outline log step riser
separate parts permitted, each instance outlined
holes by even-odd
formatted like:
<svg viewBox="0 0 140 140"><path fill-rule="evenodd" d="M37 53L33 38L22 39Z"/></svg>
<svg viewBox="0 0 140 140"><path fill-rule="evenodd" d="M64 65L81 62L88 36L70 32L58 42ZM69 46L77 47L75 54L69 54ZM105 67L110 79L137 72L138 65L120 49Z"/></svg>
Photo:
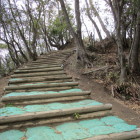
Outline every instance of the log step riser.
<svg viewBox="0 0 140 140"><path fill-rule="evenodd" d="M2 131L10 129L14 129L23 128L32 127L45 125L59 123L75 121L76 120L73 116L73 115L69 116L61 116L58 118L53 118L53 116L50 120L50 118L46 119L33 120L29 122L30 121L18 122L14 123L2 124L0 126L0 130ZM112 115L112 111L111 110L108 110L104 111L89 113L83 113L85 114L80 113L80 116L78 120L88 119L95 118L103 117Z"/></svg>
<svg viewBox="0 0 140 140"><path fill-rule="evenodd" d="M26 90L28 89L24 90L11 90L5 91L5 94L7 94L11 92L25 92L38 91L57 91L66 90L74 88L79 88L76 86L72 86L74 87L57 87L49 88L45 88L41 89L43 88L37 89L30 89Z"/></svg>
<svg viewBox="0 0 140 140"><path fill-rule="evenodd" d="M5 90L17 90L32 89L45 88L60 87L64 87L71 86L69 87L78 86L78 83L76 82L71 82L69 83L62 83L58 84L60 83L50 84L35 85L27 85L13 86L9 86L5 87Z"/></svg>
<svg viewBox="0 0 140 140"><path fill-rule="evenodd" d="M90 96L72 96L70 97L66 97L54 98L48 99L44 100L46 99L35 100L31 100L21 101L23 100L17 101L12 101L8 102L10 101L2 102L5 103L6 105L6 103L14 105L22 106L23 105L31 105L40 104L44 104L56 102L65 102L69 101L67 102L74 101L78 101L88 99L90 99Z"/></svg>
<svg viewBox="0 0 140 140"><path fill-rule="evenodd" d="M23 73L22 75L20 74L12 75L11 78L15 78L26 77L35 77L40 76L38 77L43 76L48 76L55 75L53 76L57 75L62 76L66 75L66 73L62 72L57 73L59 72L55 73L37 73L24 75Z"/></svg>
<svg viewBox="0 0 140 140"><path fill-rule="evenodd" d="M111 110L112 109L112 105L111 104L107 104L105 105L101 105L95 106L85 107L70 109L53 110L51 111L42 112L28 113L20 115L14 115L6 117L4 116L5 117L0 117L0 124L10 123L13 122L11 123L16 122L25 121L29 120L28 121L36 119L41 119L46 118L57 117L61 116L70 115L70 116L74 114L75 113L81 113L83 114L96 112L101 111Z"/></svg>
<svg viewBox="0 0 140 140"><path fill-rule="evenodd" d="M2 101L5 102L14 101L29 100L36 100L43 99L58 98L65 97L69 97L74 96L72 97L77 96L75 97L80 96L87 96L88 94L88 96L92 93L89 91L86 91L82 92L76 92L64 93L60 94L62 93L47 94L36 95L32 95L18 96L18 92L17 95L17 96L2 97Z"/></svg>
<svg viewBox="0 0 140 140"><path fill-rule="evenodd" d="M20 82L16 81L18 82L9 83L9 85L16 85L14 84L18 85L27 84L31 84L42 83L42 82L47 84L48 83L58 83L69 82L73 82L73 80L71 79L66 79L62 80L48 80L50 81L46 80L41 80L31 81L27 80L29 81L24 80L26 81L18 81Z"/></svg>

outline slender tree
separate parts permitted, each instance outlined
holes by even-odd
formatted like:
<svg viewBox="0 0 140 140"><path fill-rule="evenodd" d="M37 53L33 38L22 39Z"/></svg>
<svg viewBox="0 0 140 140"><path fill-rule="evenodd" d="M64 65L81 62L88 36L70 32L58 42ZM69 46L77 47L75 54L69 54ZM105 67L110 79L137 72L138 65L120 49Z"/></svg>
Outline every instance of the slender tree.
<svg viewBox="0 0 140 140"><path fill-rule="evenodd" d="M100 23L101 26L107 37L107 38L111 38L110 33L106 27L102 19L100 16L93 3L92 0L89 0L90 6L93 11L94 14L97 18ZM87 0L86 0L87 1ZM86 3L87 3L87 2Z"/></svg>
<svg viewBox="0 0 140 140"><path fill-rule="evenodd" d="M136 0L134 3L135 8L137 12L136 13L136 23L134 32L134 36L131 48L130 56L131 66L130 66L133 73L140 73L140 65L139 61L140 47L140 9L139 11L140 7L140 1L138 0Z"/></svg>
<svg viewBox="0 0 140 140"><path fill-rule="evenodd" d="M123 44L122 39L122 20L123 10L125 3L125 1L123 0L115 0L113 1L109 0L109 4L112 10L112 11L114 18L115 23L116 35L116 40L118 48L118 56L120 64L121 71L120 76L120 83L122 83L126 81L126 56L125 56Z"/></svg>
<svg viewBox="0 0 140 140"><path fill-rule="evenodd" d="M80 9L79 0L75 0L75 10L76 24L77 22L76 28L76 32L74 29L71 24L71 22L68 15L65 4L63 0L59 0L59 1L61 5L62 10L64 14L67 25L69 27L69 31L70 31L72 35L75 40L75 42L77 46L77 60L81 62L82 65L91 65L91 64L88 59L88 57L85 50L84 44L82 39L81 24L80 13Z"/></svg>
<svg viewBox="0 0 140 140"><path fill-rule="evenodd" d="M85 0L87 9L85 10L87 10L87 14L89 18L94 26L96 30L100 40L101 42L103 40L102 37L101 33L95 21L94 21L90 12L90 8L87 0Z"/></svg>

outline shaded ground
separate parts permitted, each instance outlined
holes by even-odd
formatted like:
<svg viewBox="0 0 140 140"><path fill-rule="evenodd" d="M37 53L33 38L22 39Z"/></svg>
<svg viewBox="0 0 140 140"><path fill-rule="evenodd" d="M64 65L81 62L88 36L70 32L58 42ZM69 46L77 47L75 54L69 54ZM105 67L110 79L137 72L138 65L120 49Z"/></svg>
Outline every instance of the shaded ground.
<svg viewBox="0 0 140 140"><path fill-rule="evenodd" d="M80 88L84 90L88 90L92 91L91 98L100 102L107 103L111 103L113 105L113 109L114 115L116 115L128 122L130 124L134 124L139 126L140 128L140 112L137 112L132 109L133 108L137 105L132 105L128 104L127 106L127 103L122 101L118 99L113 98L109 93L110 91L104 88L104 85L96 82L97 80L98 79L94 79L90 76L85 75L81 75L82 71L80 68L76 69L75 67L76 63L75 60L75 55L73 55L65 62L64 67L67 73L68 74L72 76L74 80L79 82ZM139 109L139 106L138 107Z"/></svg>

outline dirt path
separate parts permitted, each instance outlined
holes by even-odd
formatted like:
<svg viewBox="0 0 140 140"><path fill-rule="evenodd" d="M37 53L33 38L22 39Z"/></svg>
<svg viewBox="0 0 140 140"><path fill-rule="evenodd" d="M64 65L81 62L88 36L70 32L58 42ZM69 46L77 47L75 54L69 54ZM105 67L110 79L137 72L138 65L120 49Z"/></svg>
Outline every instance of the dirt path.
<svg viewBox="0 0 140 140"><path fill-rule="evenodd" d="M110 91L106 91L102 85L103 84L96 83L94 79L90 79L90 77L86 76L80 76L80 70L78 70L76 71L74 67L74 58L70 59L65 62L65 70L67 74L72 76L74 80L79 82L79 85L81 89L85 90L92 91L91 98L100 102L107 103L111 103L113 106L113 113L117 116L118 116L126 121L130 124L137 125L140 127L140 114L138 114L133 110L124 104L123 101L121 101L112 97L112 96L108 94L109 92Z"/></svg>

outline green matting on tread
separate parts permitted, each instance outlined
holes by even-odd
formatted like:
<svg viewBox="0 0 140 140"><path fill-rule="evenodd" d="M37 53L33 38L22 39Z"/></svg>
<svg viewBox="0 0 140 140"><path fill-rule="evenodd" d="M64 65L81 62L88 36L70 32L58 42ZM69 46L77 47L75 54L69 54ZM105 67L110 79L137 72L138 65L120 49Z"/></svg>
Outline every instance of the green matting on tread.
<svg viewBox="0 0 140 140"><path fill-rule="evenodd" d="M48 111L55 110L66 109L70 109L84 107L86 106L87 107L91 106L102 105L102 103L92 100L88 99L90 100L84 100L76 102L68 103L61 103L55 102L57 103L52 103L41 105L28 105L24 107L18 106L20 107L8 107L0 108L0 116L8 116L22 114L32 112L37 112Z"/></svg>
<svg viewBox="0 0 140 140"><path fill-rule="evenodd" d="M64 93L77 92L82 92L82 90L80 89L75 88L75 90L73 87L73 89L58 91L59 92L53 91L45 91L47 92L39 91L25 92L12 92L8 94L7 94L4 96L2 97L16 96L20 96L33 95L38 95L47 94L60 93Z"/></svg>
<svg viewBox="0 0 140 140"><path fill-rule="evenodd" d="M48 85L53 84L51 85L56 84L71 83L75 83L73 82L67 82L55 83L51 82L53 83L33 83L25 84L23 83L19 85L17 86L24 86L33 85L42 85L47 84L45 85L50 84ZM15 84L13 84L8 87L12 86L10 87L15 86L16 86L18 85Z"/></svg>
<svg viewBox="0 0 140 140"><path fill-rule="evenodd" d="M137 127L134 125L130 125L128 124L124 121L115 116L107 116L109 117L104 117L100 119L96 119L84 120L77 122L69 122L65 123L55 126L50 127L48 126L42 126L30 128L27 128L26 131L12 130L1 133L0 134L0 140L23 140L21 139L30 140L79 140L88 138L100 135L105 135L113 133L117 133L135 130Z"/></svg>

